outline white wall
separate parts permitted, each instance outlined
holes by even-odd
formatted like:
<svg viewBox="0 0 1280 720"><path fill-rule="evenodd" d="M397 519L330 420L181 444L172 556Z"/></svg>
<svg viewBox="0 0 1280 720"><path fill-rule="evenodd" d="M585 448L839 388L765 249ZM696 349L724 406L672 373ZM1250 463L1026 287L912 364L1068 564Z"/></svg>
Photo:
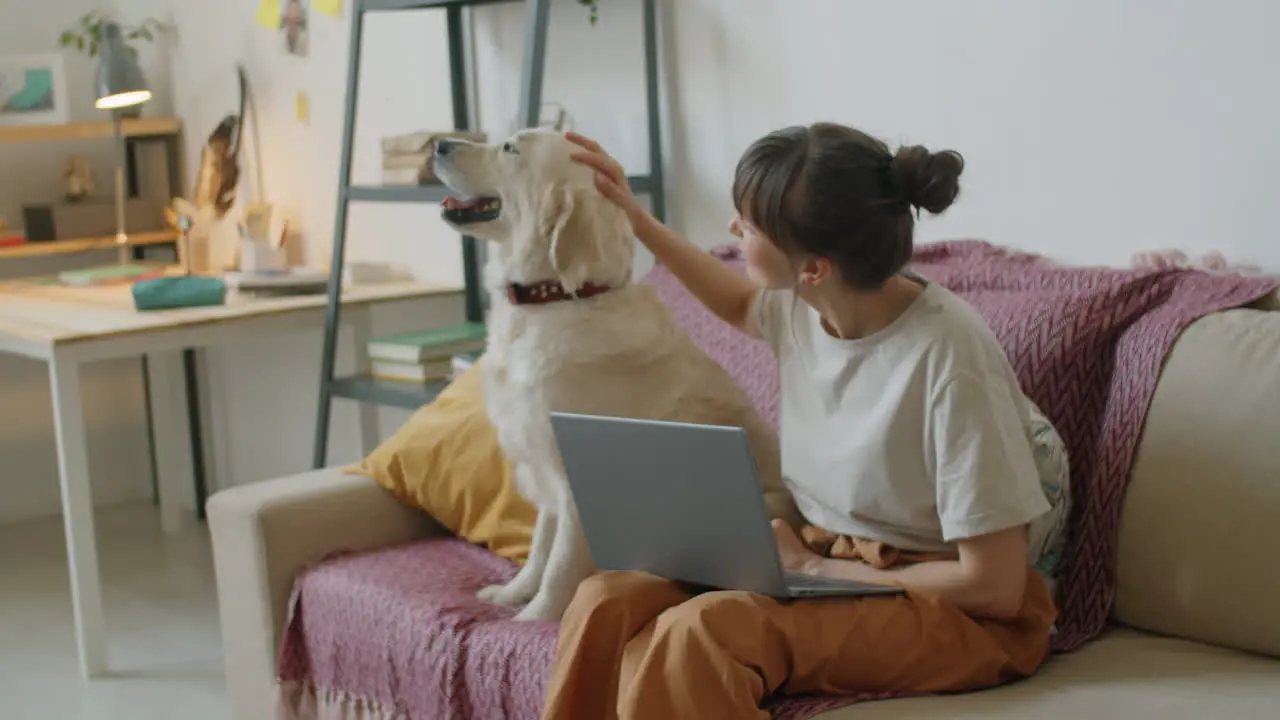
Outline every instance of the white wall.
<svg viewBox="0 0 1280 720"><path fill-rule="evenodd" d="M889 140L959 149L967 158L963 199L942 219L921 224L921 239L980 237L1083 263L1127 264L1133 251L1166 247L1223 252L1280 271L1270 207L1280 158L1280 101L1274 91L1280 48L1270 36L1280 24L1280 4L1269 0L964 0L804 0L665 0L671 126L667 157L673 215L679 227L704 245L721 241L731 208L728 191L736 158L753 139L777 126L825 119L856 125ZM573 2L556 5L545 95L574 109L580 125L637 170L644 168L639 1L603 0L598 26L590 28ZM512 114L520 54L504 49L521 42L519 6L484 8L478 42L491 80L485 96Z"/></svg>

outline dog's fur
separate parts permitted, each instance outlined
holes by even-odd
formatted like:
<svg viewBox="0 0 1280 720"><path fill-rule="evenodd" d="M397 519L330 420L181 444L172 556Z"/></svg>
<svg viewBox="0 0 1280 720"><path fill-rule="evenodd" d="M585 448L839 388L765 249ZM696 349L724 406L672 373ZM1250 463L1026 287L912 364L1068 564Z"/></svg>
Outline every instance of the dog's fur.
<svg viewBox="0 0 1280 720"><path fill-rule="evenodd" d="M538 508L530 556L511 582L482 589L481 599L508 606L525 605L517 619L559 619L580 582L595 571L580 526L550 425L549 412L558 411L738 426L748 431L770 513L795 525L799 515L781 481L777 437L726 371L702 352L677 324L650 287L631 282L634 242L626 216L594 188L591 169L570 160L576 146L559 134L544 130L525 130L500 145L456 143L434 157L436 175L463 198L496 197L503 203L497 219L456 226L462 232L491 241L485 281L492 297L484 362L486 409L513 469L518 492ZM570 292L589 282L614 288L597 296L538 305L511 305L505 291L511 283L529 284L556 279Z"/></svg>

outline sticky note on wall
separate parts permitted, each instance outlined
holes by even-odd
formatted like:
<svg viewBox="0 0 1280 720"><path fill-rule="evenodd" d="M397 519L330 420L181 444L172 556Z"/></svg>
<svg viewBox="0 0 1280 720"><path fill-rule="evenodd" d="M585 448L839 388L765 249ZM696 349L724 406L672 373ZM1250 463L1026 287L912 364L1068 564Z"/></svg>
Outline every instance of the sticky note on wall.
<svg viewBox="0 0 1280 720"><path fill-rule="evenodd" d="M329 15L336 18L341 16L342 12L343 4L342 0L313 0L313 5L318 11Z"/></svg>
<svg viewBox="0 0 1280 720"><path fill-rule="evenodd" d="M281 5L280 0L260 0L255 20L256 23L270 30L277 30L280 28L281 16Z"/></svg>
<svg viewBox="0 0 1280 720"><path fill-rule="evenodd" d="M297 91L295 98L295 112L297 121L303 124L309 123L309 97L305 91Z"/></svg>

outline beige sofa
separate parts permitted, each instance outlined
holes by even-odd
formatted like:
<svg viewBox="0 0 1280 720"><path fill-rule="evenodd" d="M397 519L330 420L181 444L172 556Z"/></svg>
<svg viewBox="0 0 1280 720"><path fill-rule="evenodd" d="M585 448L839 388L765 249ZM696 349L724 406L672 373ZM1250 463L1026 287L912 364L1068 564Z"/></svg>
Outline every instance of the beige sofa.
<svg viewBox="0 0 1280 720"><path fill-rule="evenodd" d="M1280 379L1280 312L1240 309L1208 316L1189 327L1174 346L1155 394L1129 488L1120 531L1117 600L1110 629L1082 650L1052 658L1036 677L1014 685L967 695L907 699L861 704L820 716L824 720L899 718L1134 718L1154 714L1162 720L1280 718L1280 535ZM273 716L273 682L277 646L293 579L303 567L334 551L375 548L427 536L440 528L422 514L405 508L369 480L330 469L238 488L217 494L208 507L214 547L228 686L237 719L259 720Z"/></svg>

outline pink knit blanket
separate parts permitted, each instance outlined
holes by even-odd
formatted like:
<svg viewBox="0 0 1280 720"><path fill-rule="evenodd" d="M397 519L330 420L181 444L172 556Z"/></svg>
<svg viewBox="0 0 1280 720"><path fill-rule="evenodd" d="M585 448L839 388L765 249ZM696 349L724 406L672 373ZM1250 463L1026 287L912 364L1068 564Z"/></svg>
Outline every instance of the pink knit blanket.
<svg viewBox="0 0 1280 720"><path fill-rule="evenodd" d="M1039 257L1005 251L981 242L965 241L922 246L912 266L922 275L957 292L982 313L1005 348L1026 391L1057 427L1070 449L1074 513L1070 527L1071 553L1060 584L1062 606L1054 648L1071 650L1099 633L1113 601L1115 552L1123 492L1163 361L1181 329L1201 315L1251 302L1276 288L1276 280L1212 275L1197 271L1133 270L1059 267ZM301 717L494 719L537 718L554 651L555 624L512 622L510 611L477 602L475 589L510 576L516 568L484 550L455 539L438 539L324 561L298 578L278 668L284 707ZM770 420L777 422L777 371L766 347L717 321L660 266L646 278L699 345L729 370ZM769 706L775 718L800 720L870 697L773 698ZM715 254L739 269L742 261L733 248L719 248Z"/></svg>
<svg viewBox="0 0 1280 720"><path fill-rule="evenodd" d="M1025 391L1055 425L1069 448L1074 512L1069 527L1071 551L1060 582L1060 615L1054 649L1072 650L1102 631L1114 601L1116 546L1124 493L1147 413L1166 356L1180 332L1193 321L1209 313L1248 304L1277 289L1277 279L1210 274L1191 270L1133 270L1063 267L1035 255L1006 251L982 242L962 241L925 246L916 253L914 270L960 294L983 315L1003 345Z"/></svg>

